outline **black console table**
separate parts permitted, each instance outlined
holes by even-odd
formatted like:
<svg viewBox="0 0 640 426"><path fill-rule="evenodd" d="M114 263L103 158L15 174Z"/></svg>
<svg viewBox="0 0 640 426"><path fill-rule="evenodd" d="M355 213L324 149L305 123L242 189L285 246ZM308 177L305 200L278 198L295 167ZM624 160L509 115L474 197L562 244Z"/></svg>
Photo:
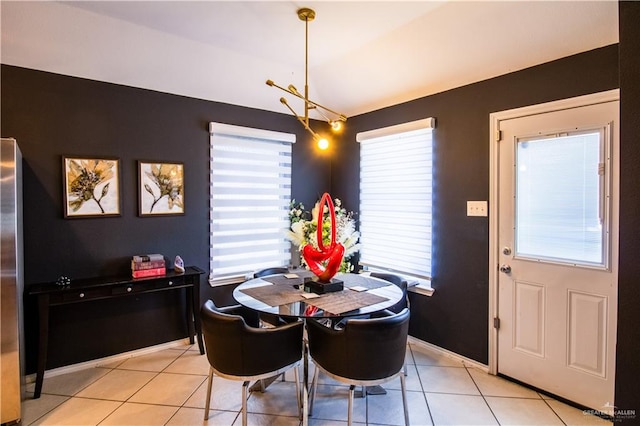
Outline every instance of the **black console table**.
<svg viewBox="0 0 640 426"><path fill-rule="evenodd" d="M37 297L39 314L39 348L34 399L40 397L47 360L47 354L49 331L49 308L53 306L84 302L101 299L108 299L161 291L180 289L185 288L187 293L186 301L186 318L189 334L190 344L194 344L194 323L198 342L200 354L204 354L204 350L199 313L200 276L205 273L201 268L191 266L185 268L185 273L179 273L172 270L167 271L166 275L135 279L128 275L109 277L100 277L85 279L72 280L69 285L61 286L54 283L35 284L29 287L28 294Z"/></svg>

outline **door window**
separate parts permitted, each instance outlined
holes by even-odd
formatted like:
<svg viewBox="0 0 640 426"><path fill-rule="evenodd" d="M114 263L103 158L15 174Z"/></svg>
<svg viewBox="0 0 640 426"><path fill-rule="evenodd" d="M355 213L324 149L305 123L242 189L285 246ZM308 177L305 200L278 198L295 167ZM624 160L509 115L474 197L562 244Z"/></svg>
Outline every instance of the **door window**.
<svg viewBox="0 0 640 426"><path fill-rule="evenodd" d="M516 257L597 267L606 267L604 201L604 165L605 131L603 129L516 140L516 183L515 206L516 217L515 228Z"/></svg>

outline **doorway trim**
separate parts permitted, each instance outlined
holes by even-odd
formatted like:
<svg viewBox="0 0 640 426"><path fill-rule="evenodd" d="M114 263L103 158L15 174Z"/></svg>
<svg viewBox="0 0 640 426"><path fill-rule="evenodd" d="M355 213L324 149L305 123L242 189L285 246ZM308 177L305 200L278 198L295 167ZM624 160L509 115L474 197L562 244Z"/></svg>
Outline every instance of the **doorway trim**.
<svg viewBox="0 0 640 426"><path fill-rule="evenodd" d="M534 105L496 112L490 114L490 132L489 136L490 156L489 219L489 311L488 325L489 329L488 335L489 339L489 362L488 369L490 374L496 375L498 370L498 332L494 325L494 318L498 318L498 246L498 196L499 182L498 167L499 143L500 137L499 130L501 121L528 116L619 100L620 96L619 88L607 91Z"/></svg>

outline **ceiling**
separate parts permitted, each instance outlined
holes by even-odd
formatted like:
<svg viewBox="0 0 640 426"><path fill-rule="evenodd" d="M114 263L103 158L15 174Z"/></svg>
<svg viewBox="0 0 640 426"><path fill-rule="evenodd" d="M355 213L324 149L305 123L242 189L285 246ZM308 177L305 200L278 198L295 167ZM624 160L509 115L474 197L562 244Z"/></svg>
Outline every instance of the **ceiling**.
<svg viewBox="0 0 640 426"><path fill-rule="evenodd" d="M299 7L312 7L316 12L316 19L309 23L309 95L312 100L351 116L435 93L618 42L618 1L390 1L195 1L117 1L29 2L1 0L1 63L278 112L288 111L278 100L284 93L264 83L268 78L285 87L292 83L303 92L305 73L305 24L295 14ZM293 99L289 99L294 109L302 109Z"/></svg>

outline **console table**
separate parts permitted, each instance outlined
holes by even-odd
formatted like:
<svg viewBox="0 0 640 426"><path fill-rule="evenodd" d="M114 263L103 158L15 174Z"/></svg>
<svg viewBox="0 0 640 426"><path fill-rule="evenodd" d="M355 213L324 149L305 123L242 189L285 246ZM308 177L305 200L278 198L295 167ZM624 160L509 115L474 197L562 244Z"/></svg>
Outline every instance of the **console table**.
<svg viewBox="0 0 640 426"><path fill-rule="evenodd" d="M205 272L197 267L191 266L185 268L185 273L180 273L169 269L165 275L134 279L129 275L71 280L69 285L62 286L52 283L34 284L29 287L28 294L37 297L39 316L39 347L34 398L39 398L41 393L47 360L47 354L49 331L49 308L52 306L86 302L101 299L109 299L154 292L186 288L186 318L189 335L190 343L194 344L194 323L200 354L204 354L199 310L200 276Z"/></svg>

